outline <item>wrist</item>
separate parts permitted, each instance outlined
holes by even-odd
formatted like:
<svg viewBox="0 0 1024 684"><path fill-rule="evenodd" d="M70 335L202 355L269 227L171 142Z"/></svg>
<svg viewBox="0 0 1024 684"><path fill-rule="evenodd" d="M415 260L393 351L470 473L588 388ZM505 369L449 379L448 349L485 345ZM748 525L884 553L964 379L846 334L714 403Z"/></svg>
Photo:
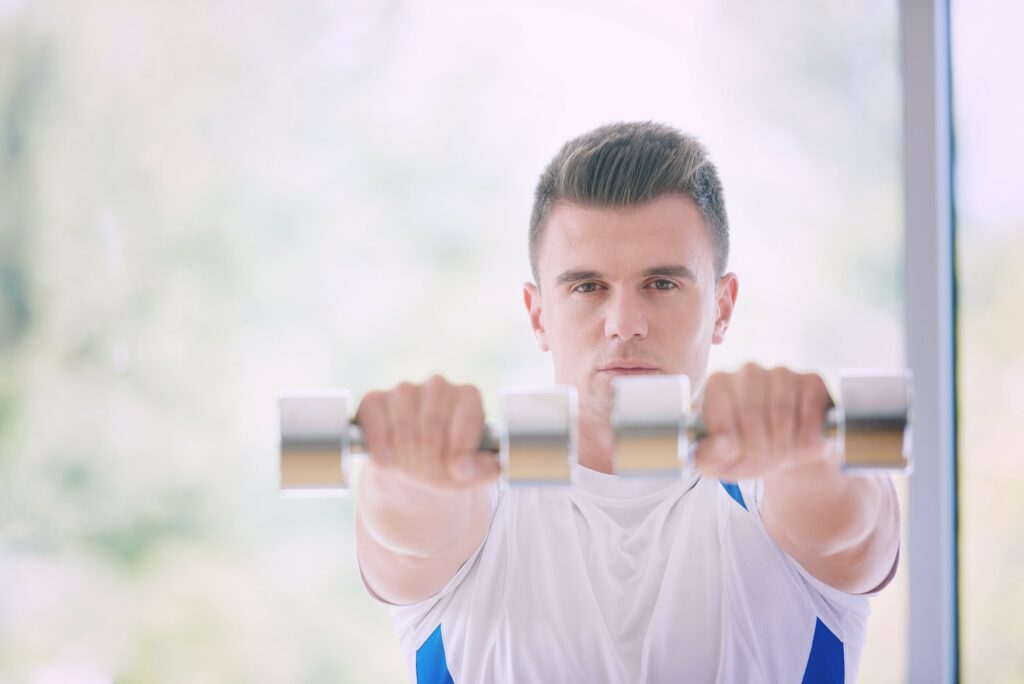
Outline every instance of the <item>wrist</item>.
<svg viewBox="0 0 1024 684"><path fill-rule="evenodd" d="M438 487L418 480L393 469L383 469L368 462L361 478L357 496L356 515L360 518L367 533L378 543L395 552L418 557L429 557L458 539L478 516L477 512L490 507L489 495L486 488L459 489Z"/></svg>
<svg viewBox="0 0 1024 684"><path fill-rule="evenodd" d="M876 478L845 475L834 461L822 460L795 464L764 478L764 492L761 504L762 515L773 520L776 529L783 530L796 547L822 555L830 555L845 551L861 543L874 528L879 512L881 490Z"/></svg>
<svg viewBox="0 0 1024 684"><path fill-rule="evenodd" d="M828 442L824 442L812 449L801 451L795 451L782 460L762 477L763 481L775 480L798 481L818 484L832 482L836 484L845 479L839 464L834 445Z"/></svg>

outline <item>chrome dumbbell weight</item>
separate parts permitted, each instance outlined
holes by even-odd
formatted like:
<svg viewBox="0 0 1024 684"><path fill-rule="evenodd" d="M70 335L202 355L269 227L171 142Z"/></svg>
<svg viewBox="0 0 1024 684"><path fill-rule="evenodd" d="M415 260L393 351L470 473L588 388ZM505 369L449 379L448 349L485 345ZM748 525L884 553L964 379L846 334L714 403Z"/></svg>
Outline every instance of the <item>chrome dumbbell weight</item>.
<svg viewBox="0 0 1024 684"><path fill-rule="evenodd" d="M527 484L568 483L575 471L578 403L576 388L569 385L540 389L506 387L502 393L502 423L487 423L481 439L480 450L495 453L501 462L503 478L513 483ZM350 422L351 394L344 390L286 395L279 400L280 451L280 487L284 492L342 494L348 490L347 470L352 455L367 455L360 428Z"/></svg>
<svg viewBox="0 0 1024 684"><path fill-rule="evenodd" d="M694 467L691 445L706 435L701 415L691 410L689 381L686 376L638 375L613 378L613 425L616 436L615 470L617 474L643 474L676 472ZM884 470L909 474L911 470L911 378L908 369L894 372L847 371L840 377L840 403L828 411L823 428L827 436L835 441L843 469L848 472L857 471Z"/></svg>
<svg viewBox="0 0 1024 684"><path fill-rule="evenodd" d="M699 413L691 411L689 380L684 376L644 375L616 377L613 381L614 396L612 420L616 438L615 470L619 474L677 473L693 466L691 445L706 435ZM577 431L577 397L575 387L564 386L540 390L505 388L502 394L503 423L487 425L481 440L481 450L498 454L504 479L515 484L546 484L569 483L575 471ZM840 404L829 411L823 430L837 442L845 470L883 469L910 473L910 378L908 370L886 374L849 372L840 379ZM287 396L280 399L281 488L288 492L343 493L347 488L346 466L351 455L365 453L360 430L349 422L350 395L346 390Z"/></svg>

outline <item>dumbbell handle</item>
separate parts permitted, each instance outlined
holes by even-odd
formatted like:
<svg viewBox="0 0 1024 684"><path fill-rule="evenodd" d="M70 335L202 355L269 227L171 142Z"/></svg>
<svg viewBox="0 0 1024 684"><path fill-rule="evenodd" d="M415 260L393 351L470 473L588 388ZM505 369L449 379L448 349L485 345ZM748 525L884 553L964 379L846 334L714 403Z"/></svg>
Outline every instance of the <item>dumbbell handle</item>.
<svg viewBox="0 0 1024 684"><path fill-rule="evenodd" d="M500 430L494 423L486 423L483 431L479 448L481 452L499 453L501 446ZM347 445L350 453L368 455L364 438L361 428L353 422L348 428ZM697 441L706 437L707 432L700 412L694 412L686 416L685 425L692 441ZM833 436L842 424L842 411L837 407L833 407L827 412L823 426L826 435ZM890 418L879 416L877 422L879 427L887 427L893 422Z"/></svg>
<svg viewBox="0 0 1024 684"><path fill-rule="evenodd" d="M905 416L896 416L880 414L876 416L858 416L857 421L858 426L864 430L874 429L879 430L902 429L907 421ZM827 411L822 427L826 436L833 437L844 427L845 419L842 407L834 406ZM696 412L686 417L686 425L692 440L700 440L708 435L700 413Z"/></svg>

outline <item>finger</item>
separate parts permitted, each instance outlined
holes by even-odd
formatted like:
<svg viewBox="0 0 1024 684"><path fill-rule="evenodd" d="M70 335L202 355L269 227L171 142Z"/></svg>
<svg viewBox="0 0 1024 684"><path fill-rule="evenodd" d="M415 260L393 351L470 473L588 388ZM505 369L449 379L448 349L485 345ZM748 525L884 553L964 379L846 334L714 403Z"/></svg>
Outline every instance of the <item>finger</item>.
<svg viewBox="0 0 1024 684"><path fill-rule="evenodd" d="M365 451L372 455L375 461L386 467L392 464L395 458L385 393L380 391L375 391L366 394L360 404L354 420L362 432Z"/></svg>
<svg viewBox="0 0 1024 684"><path fill-rule="evenodd" d="M785 368L774 368L769 373L769 437L770 451L773 459L781 459L787 457L793 451L799 422L799 400L802 383L799 376Z"/></svg>
<svg viewBox="0 0 1024 684"><path fill-rule="evenodd" d="M448 441L448 465L452 478L459 482L477 484L489 483L498 477L500 470L500 465L494 455L481 453L480 446L485 424L482 398L479 389L472 385L461 385L456 390L447 437Z"/></svg>
<svg viewBox="0 0 1024 684"><path fill-rule="evenodd" d="M770 447L769 440L768 417L769 387L767 371L754 364L748 364L739 372L734 388L736 394L737 418L741 434L741 455L744 473L756 473L762 470L767 461Z"/></svg>
<svg viewBox="0 0 1024 684"><path fill-rule="evenodd" d="M694 458L697 469L703 474L728 480L742 460L742 453L739 440L732 434L726 433L717 433L706 437L697 444Z"/></svg>
<svg viewBox="0 0 1024 684"><path fill-rule="evenodd" d="M443 472L448 421L454 396L452 386L439 375L434 375L424 383L421 389L418 410L419 453L417 455L417 465L422 466L425 471L433 473Z"/></svg>
<svg viewBox="0 0 1024 684"><path fill-rule="evenodd" d="M731 382L728 376L722 373L715 373L710 376L705 384L701 407L702 417L707 436L698 443L695 453L696 467L704 473L713 476L729 467L739 458L740 450L739 430L735 410L735 402L730 386Z"/></svg>
<svg viewBox="0 0 1024 684"><path fill-rule="evenodd" d="M414 469L417 455L418 435L417 414L418 390L412 383L402 382L387 394L387 405L395 454L394 464L409 469Z"/></svg>
<svg viewBox="0 0 1024 684"><path fill-rule="evenodd" d="M823 427L827 411L833 404L823 380L817 374L809 373L801 376L801 388L797 445L797 449L809 449L821 443L824 437Z"/></svg>

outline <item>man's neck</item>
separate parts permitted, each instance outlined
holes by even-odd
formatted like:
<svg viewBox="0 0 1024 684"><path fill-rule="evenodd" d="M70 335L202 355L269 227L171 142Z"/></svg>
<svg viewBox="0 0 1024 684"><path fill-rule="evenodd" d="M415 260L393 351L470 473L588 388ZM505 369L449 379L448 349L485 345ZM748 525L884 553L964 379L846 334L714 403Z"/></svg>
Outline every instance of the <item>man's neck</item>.
<svg viewBox="0 0 1024 684"><path fill-rule="evenodd" d="M588 409L580 406L578 441L577 447L579 464L590 469L607 474L613 474L613 458L615 442L614 434L608 414L604 411Z"/></svg>

